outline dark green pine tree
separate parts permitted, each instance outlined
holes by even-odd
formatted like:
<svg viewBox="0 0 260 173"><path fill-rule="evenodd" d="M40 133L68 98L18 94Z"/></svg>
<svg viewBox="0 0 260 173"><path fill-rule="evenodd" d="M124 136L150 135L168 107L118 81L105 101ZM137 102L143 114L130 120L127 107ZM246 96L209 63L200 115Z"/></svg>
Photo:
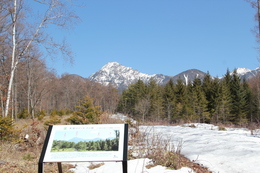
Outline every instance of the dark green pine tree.
<svg viewBox="0 0 260 173"><path fill-rule="evenodd" d="M210 114L210 118L212 118L216 109L217 103L216 103L219 96L219 79L217 78L212 78L208 72L207 75L204 77L202 87L205 94L206 99L208 104L207 105L207 110Z"/></svg>
<svg viewBox="0 0 260 173"><path fill-rule="evenodd" d="M247 122L246 115L246 93L241 82L241 80L237 73L235 69L231 79L230 88L232 101L231 114L230 121L233 123L240 124L240 125L246 122Z"/></svg>
<svg viewBox="0 0 260 173"><path fill-rule="evenodd" d="M207 108L207 102L204 91L203 91L202 87L202 83L200 79L199 78L195 78L192 84L190 90L189 88L191 95L190 93L191 98L191 102L193 111L193 115L195 115L194 119L195 118L197 118L198 122L209 123L209 114Z"/></svg>
<svg viewBox="0 0 260 173"><path fill-rule="evenodd" d="M123 91L119 100L119 102L117 108L117 112L120 112L125 114L132 115L134 111L133 108L134 101L132 100L134 100L133 93L131 93L131 86L129 86L129 88Z"/></svg>
<svg viewBox="0 0 260 173"><path fill-rule="evenodd" d="M229 119L231 113L231 109L232 105L231 106L232 101L231 97L230 86L229 87L230 80L228 83L225 78L223 80L219 82L219 85L218 96L216 100L216 108L213 114L212 118L211 118L213 123L227 123Z"/></svg>
<svg viewBox="0 0 260 173"><path fill-rule="evenodd" d="M242 82L242 86L245 93L245 104L246 116L247 120L250 120L248 121L253 122L253 116L257 109L256 105L254 103L254 99L253 92L245 78L244 78Z"/></svg>
<svg viewBox="0 0 260 173"><path fill-rule="evenodd" d="M151 120L156 121L157 121L163 118L162 116L163 114L163 105L162 90L162 86L161 86L153 79L151 79L148 84L148 90L150 101L150 108L149 113Z"/></svg>
<svg viewBox="0 0 260 173"><path fill-rule="evenodd" d="M175 92L176 104L175 102L176 107L174 113L175 115L173 116L179 119L184 119L186 121L190 121L189 118L192 112L188 104L189 104L188 91L188 87L184 84L182 79L179 78L175 86Z"/></svg>
<svg viewBox="0 0 260 173"><path fill-rule="evenodd" d="M79 101L79 105L77 107L76 105L77 111L74 111L72 116L71 117L67 119L67 121L73 124L98 124L100 120L100 116L101 114L100 109L98 106L94 106L93 103L92 99L90 97L86 96L84 99Z"/></svg>
<svg viewBox="0 0 260 173"><path fill-rule="evenodd" d="M173 116L173 112L175 111L175 106L176 100L174 90L175 92L175 87L174 83L172 79L171 78L164 87L163 94L163 104L165 115L165 117L167 117L168 122L172 122L172 121L176 122L177 120L177 118Z"/></svg>
<svg viewBox="0 0 260 173"><path fill-rule="evenodd" d="M135 83L130 85L127 89L123 91L118 104L117 111L120 112L134 116L136 116L137 113L135 109L136 104L146 96L147 92L147 87L142 80L139 80Z"/></svg>

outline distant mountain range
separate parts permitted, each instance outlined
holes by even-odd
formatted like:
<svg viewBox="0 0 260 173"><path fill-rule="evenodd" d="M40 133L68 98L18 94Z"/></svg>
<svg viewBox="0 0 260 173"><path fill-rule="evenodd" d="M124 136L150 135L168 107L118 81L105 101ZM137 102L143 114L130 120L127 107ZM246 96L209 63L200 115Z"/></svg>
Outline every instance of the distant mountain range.
<svg viewBox="0 0 260 173"><path fill-rule="evenodd" d="M191 69L180 73L174 76L169 76L161 74L157 74L151 75L139 72L139 71L132 69L134 68L124 66L116 62L110 62L105 65L98 71L91 75L89 78L92 81L100 83L107 86L107 85L111 84L115 86L120 90L126 89L129 85L135 82L139 79L145 82L147 82L152 78L156 80L159 84L166 84L171 78L175 83L179 78L181 79L186 83L190 82L197 78L203 79L204 77L207 73L201 71L196 69ZM237 70L237 74L242 78L250 79L260 72L260 68L259 68L252 70L244 68L238 68ZM233 73L232 71L231 74Z"/></svg>

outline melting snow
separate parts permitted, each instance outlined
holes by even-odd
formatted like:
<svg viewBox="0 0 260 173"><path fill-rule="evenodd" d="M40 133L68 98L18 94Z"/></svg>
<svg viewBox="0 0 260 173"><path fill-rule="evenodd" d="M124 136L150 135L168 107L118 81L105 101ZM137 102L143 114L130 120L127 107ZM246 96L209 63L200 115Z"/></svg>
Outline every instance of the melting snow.
<svg viewBox="0 0 260 173"><path fill-rule="evenodd" d="M258 173L260 169L260 135L259 130L254 131L255 135L251 135L251 131L244 128L226 128L226 131L219 131L217 126L209 124L194 124L195 127L191 127L191 123L178 126L140 126L140 130L147 133L161 134L167 138L171 138L170 142L176 146L182 143L182 148L181 153L188 158L207 167L215 173ZM159 166L149 169L145 168L145 166L150 160L146 158L141 159L128 160L128 173L140 173L144 172L149 173L188 173L192 171L188 168L183 168L180 170L169 170L164 167ZM104 165L91 171L86 167L91 163L78 163L76 168L72 170L76 173L86 172L91 173L107 173L105 172L122 173L122 168L121 163L111 162L106 162ZM112 116L126 119L125 115L119 114Z"/></svg>

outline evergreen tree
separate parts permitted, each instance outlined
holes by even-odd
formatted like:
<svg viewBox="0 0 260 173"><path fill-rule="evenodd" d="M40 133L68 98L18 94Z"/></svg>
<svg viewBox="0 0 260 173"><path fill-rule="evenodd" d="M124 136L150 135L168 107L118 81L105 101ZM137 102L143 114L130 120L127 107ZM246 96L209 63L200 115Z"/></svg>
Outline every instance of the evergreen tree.
<svg viewBox="0 0 260 173"><path fill-rule="evenodd" d="M219 81L219 85L218 96L216 100L216 109L212 117L212 122L219 123L226 123L229 121L231 114L232 103L231 92L231 77L230 72L228 69L226 73L224 76L223 80Z"/></svg>
<svg viewBox="0 0 260 173"><path fill-rule="evenodd" d="M195 78L192 85L191 86L190 91L191 95L191 100L193 111L193 116L194 114L196 118L197 116L198 122L204 122L202 123L209 122L209 114L207 110L207 101L204 93L202 87L202 83L200 79L199 78Z"/></svg>
<svg viewBox="0 0 260 173"><path fill-rule="evenodd" d="M241 83L241 80L237 73L235 69L231 79L230 87L232 102L231 115L230 120L231 122L241 124L246 122L246 110L245 112L246 104L246 93Z"/></svg>
<svg viewBox="0 0 260 173"><path fill-rule="evenodd" d="M218 78L215 78L214 81L208 72L207 74L203 80L203 91L204 91L207 102L207 110L210 114L210 117L212 117L216 109L216 102L219 96L219 82Z"/></svg>
<svg viewBox="0 0 260 173"><path fill-rule="evenodd" d="M100 120L100 117L101 113L98 106L94 106L93 103L92 99L90 97L86 96L84 99L79 102L79 106L77 106L75 107L79 110L73 112L73 114L69 119L68 117L67 121L73 124L98 124Z"/></svg>
<svg viewBox="0 0 260 173"><path fill-rule="evenodd" d="M147 87L142 80L138 80L136 83L132 84L127 88L129 89L124 90L122 94L120 101L119 99L118 109L117 107L118 112L123 112L121 113L129 114L133 116L136 116L137 112L136 113L135 107L138 103L138 102L144 98L145 98L147 91Z"/></svg>
<svg viewBox="0 0 260 173"><path fill-rule="evenodd" d="M189 88L183 83L182 79L179 78L177 81L175 88L176 107L176 111L174 112L177 114L173 116L178 117L178 119L186 119L188 121L190 120L186 118L191 115L192 112L189 107L188 104L188 92L187 88Z"/></svg>
<svg viewBox="0 0 260 173"><path fill-rule="evenodd" d="M174 90L175 92L175 86L171 78L168 83L165 86L163 92L163 103L164 111L169 122L176 121L176 117L173 117L173 113L175 109L175 105L176 101Z"/></svg>
<svg viewBox="0 0 260 173"><path fill-rule="evenodd" d="M150 99L150 108L149 112L151 119L159 121L158 120L162 118L163 112L163 105L162 90L162 86L161 86L153 79L151 79L148 84L148 91Z"/></svg>
<svg viewBox="0 0 260 173"><path fill-rule="evenodd" d="M253 115L256 109L257 109L256 106L253 101L253 92L245 78L244 78L242 82L242 86L245 93L245 111L247 120L250 120L248 121L253 122Z"/></svg>

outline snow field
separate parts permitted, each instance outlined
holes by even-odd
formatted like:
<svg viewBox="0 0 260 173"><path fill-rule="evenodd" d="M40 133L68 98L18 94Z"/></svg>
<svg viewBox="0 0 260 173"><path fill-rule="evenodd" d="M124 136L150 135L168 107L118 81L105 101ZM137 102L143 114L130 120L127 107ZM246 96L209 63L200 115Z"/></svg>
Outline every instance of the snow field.
<svg viewBox="0 0 260 173"><path fill-rule="evenodd" d="M171 136L171 141L177 146L181 141L182 145L181 153L185 156L191 160L201 164L207 167L212 171L218 173L258 173L260 169L260 140L259 136L252 136L251 131L247 129L229 128L225 131L219 131L217 126L206 124L193 124L196 126L195 128L189 127L191 125L187 124L182 126L140 126L141 131L150 131L161 134L165 135L165 137ZM151 128L150 130L147 129Z"/></svg>

